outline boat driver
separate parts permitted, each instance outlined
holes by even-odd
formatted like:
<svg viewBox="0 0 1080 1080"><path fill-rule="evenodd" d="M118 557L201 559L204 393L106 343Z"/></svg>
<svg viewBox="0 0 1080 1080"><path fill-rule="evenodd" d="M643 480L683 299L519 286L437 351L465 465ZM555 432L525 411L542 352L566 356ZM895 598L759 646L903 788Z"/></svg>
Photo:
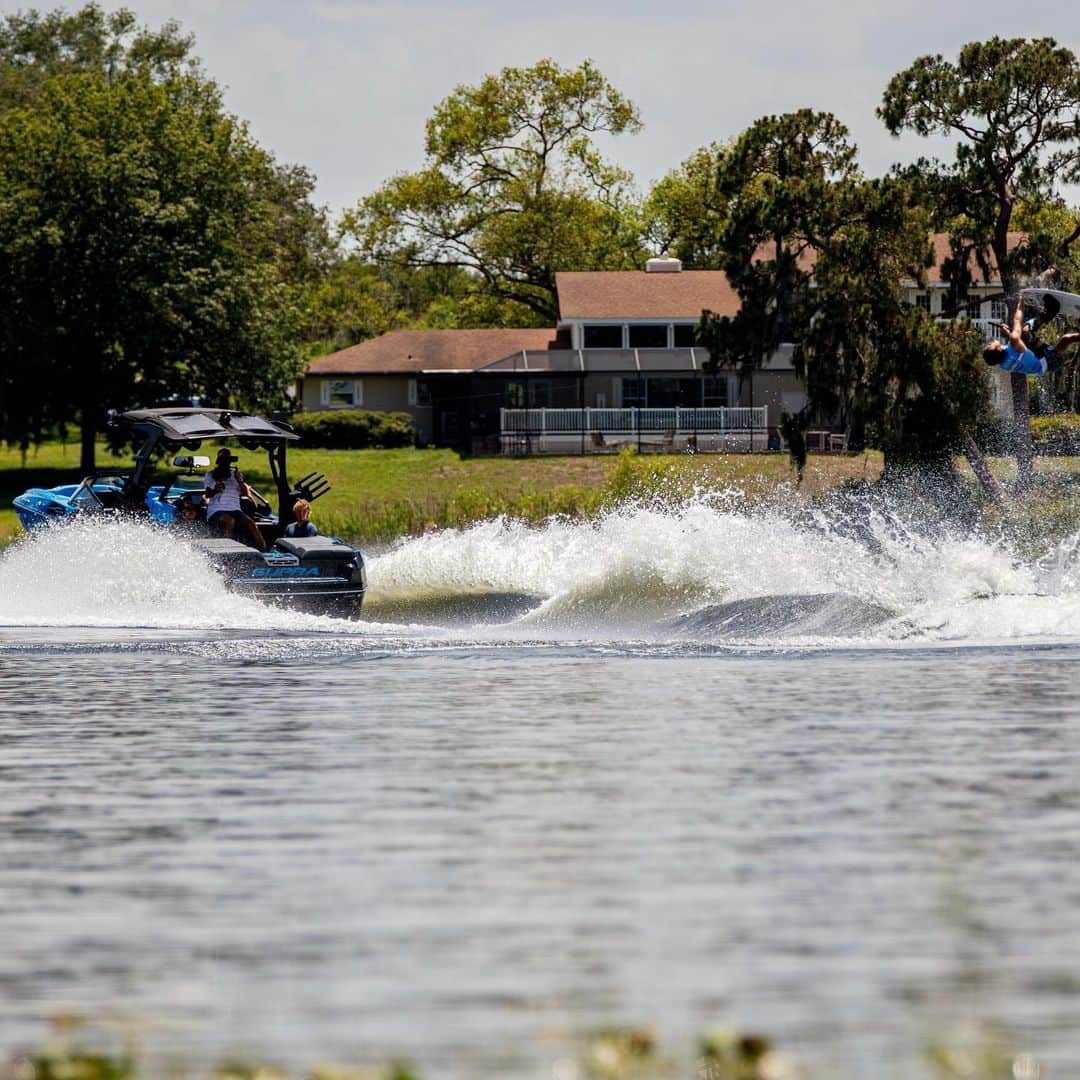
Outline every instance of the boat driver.
<svg viewBox="0 0 1080 1080"><path fill-rule="evenodd" d="M243 533L258 550L266 551L266 544L256 524L241 508L241 497L251 497L250 489L239 472L230 466L239 459L226 447L220 447L216 457L216 467L205 474L204 487L208 498L207 511L207 521L212 530L219 531L227 538L234 538L237 532Z"/></svg>

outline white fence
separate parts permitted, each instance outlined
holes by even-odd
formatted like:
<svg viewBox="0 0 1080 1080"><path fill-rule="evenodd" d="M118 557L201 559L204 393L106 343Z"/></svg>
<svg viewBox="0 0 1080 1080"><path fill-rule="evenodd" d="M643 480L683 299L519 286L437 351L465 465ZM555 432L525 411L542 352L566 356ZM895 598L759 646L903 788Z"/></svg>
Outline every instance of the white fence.
<svg viewBox="0 0 1080 1080"><path fill-rule="evenodd" d="M501 409L500 449L503 453L520 454L547 453L591 453L616 450L625 446L634 446L641 450L705 450L739 452L768 449L767 407L663 408Z"/></svg>
<svg viewBox="0 0 1080 1080"><path fill-rule="evenodd" d="M667 408L501 409L501 434L549 434L649 434L670 433L677 435L764 431L767 427L767 407Z"/></svg>
<svg viewBox="0 0 1080 1080"><path fill-rule="evenodd" d="M987 342L994 340L1005 341L1007 336L1004 331L1000 322L981 318L971 320L972 328L982 332Z"/></svg>

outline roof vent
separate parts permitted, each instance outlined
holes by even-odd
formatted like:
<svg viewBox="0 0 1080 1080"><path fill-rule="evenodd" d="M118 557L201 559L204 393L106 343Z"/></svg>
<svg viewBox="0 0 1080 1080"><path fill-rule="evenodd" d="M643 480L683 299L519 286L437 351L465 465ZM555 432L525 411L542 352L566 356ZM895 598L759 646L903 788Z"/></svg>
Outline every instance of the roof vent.
<svg viewBox="0 0 1080 1080"><path fill-rule="evenodd" d="M651 258L647 260L645 268L646 272L651 273L674 272L681 272L682 268L682 263L680 259L663 256Z"/></svg>

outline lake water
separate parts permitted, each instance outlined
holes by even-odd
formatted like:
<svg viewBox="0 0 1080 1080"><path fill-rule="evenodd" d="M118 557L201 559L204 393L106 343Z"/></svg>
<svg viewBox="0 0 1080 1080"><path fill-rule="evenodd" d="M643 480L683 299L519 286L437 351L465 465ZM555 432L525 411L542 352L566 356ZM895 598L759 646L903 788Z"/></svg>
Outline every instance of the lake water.
<svg viewBox="0 0 1080 1080"><path fill-rule="evenodd" d="M114 524L61 530L0 555L0 1055L40 1040L59 1010L124 1021L149 1057L200 1065L232 1053L294 1065L409 1057L428 1078L564 1077L590 1029L648 1023L672 1055L690 1061L696 1035L717 1024L762 1033L816 1077L933 1077L926 1046L1033 1056L1045 1078L1080 1074L1080 568L1075 540L1026 563L1005 543L910 528L882 514L857 538L824 517L753 514L704 499L680 511L627 510L595 525L556 524L537 530L500 522L418 538L370 559L366 618L353 624L270 610L228 594L194 552L142 527Z"/></svg>

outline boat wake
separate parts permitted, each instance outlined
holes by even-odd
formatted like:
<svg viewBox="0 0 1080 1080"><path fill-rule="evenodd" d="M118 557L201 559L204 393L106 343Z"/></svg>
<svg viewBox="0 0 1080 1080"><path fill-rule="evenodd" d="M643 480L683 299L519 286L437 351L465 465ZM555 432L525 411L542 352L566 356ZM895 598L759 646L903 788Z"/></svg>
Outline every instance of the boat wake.
<svg viewBox="0 0 1080 1080"><path fill-rule="evenodd" d="M139 627L166 630L236 630L278 635L330 635L337 638L401 637L506 641L691 641L709 643L891 644L903 641L993 643L1020 639L1065 640L1080 637L1080 535L1069 538L1033 561L1022 560L1006 541L941 525L916 525L880 504L859 515L857 529L848 510L745 512L704 496L680 508L626 507L594 522L552 521L538 528L503 519L409 539L368 558L369 590L362 621L350 622L272 608L230 592L198 551L153 527L121 521L75 523L27 538L0 554L0 627Z"/></svg>
<svg viewBox="0 0 1080 1080"><path fill-rule="evenodd" d="M1071 537L1032 561L1023 561L1007 541L940 524L913 523L888 507L864 507L854 528L849 507L799 513L738 511L705 497L677 509L629 507L591 523L555 521L535 529L505 519L410 540L369 561L368 613L375 618L448 622L465 596L478 621L499 621L510 597L518 607L512 625L519 632L579 638L603 635L740 643L895 643L903 640L990 643L1020 639L1071 639L1080 635L1080 536Z"/></svg>

